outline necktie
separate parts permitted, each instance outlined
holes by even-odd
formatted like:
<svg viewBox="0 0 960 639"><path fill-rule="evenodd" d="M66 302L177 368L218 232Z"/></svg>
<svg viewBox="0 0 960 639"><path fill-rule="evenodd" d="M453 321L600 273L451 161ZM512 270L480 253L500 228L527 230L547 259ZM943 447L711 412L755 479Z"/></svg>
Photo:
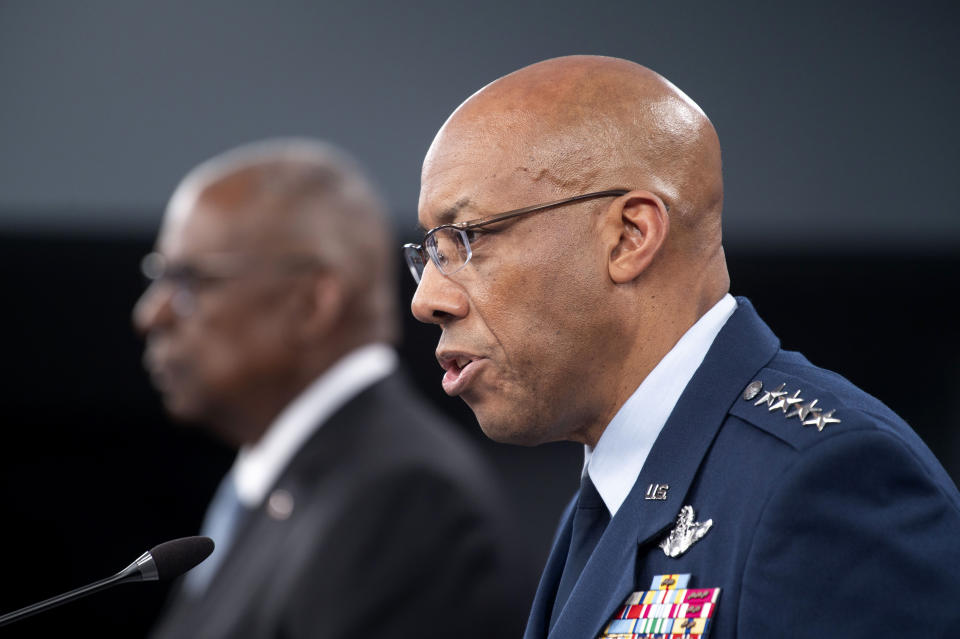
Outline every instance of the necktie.
<svg viewBox="0 0 960 639"><path fill-rule="evenodd" d="M570 545L551 614L550 627L552 629L571 592L610 519L607 509L588 474L585 472L582 479L578 501L574 515Z"/></svg>
<svg viewBox="0 0 960 639"><path fill-rule="evenodd" d="M183 592L195 597L202 595L227 553L239 527L240 520L248 510L241 502L237 493L232 473L228 473L221 481L204 517L201 534L212 538L215 543L215 550L207 559L187 573L183 583Z"/></svg>

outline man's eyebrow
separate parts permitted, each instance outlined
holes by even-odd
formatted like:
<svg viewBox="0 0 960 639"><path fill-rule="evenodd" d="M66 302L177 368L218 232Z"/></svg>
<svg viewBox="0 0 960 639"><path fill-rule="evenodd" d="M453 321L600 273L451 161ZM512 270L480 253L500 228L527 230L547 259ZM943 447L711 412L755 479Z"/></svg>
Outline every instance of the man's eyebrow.
<svg viewBox="0 0 960 639"><path fill-rule="evenodd" d="M436 216L436 226L440 226L453 223L460 211L465 208L472 206L471 198L465 197L459 200L449 207L439 212ZM422 224L418 224L418 229L425 234L429 229L424 228Z"/></svg>

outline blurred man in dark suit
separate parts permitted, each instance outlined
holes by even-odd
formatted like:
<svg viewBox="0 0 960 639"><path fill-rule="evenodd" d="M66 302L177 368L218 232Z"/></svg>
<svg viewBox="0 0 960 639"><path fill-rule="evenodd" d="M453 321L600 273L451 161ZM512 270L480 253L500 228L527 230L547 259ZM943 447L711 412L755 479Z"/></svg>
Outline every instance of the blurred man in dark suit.
<svg viewBox="0 0 960 639"><path fill-rule="evenodd" d="M445 372L443 389L466 400L489 437L528 445L559 440L579 441L586 448L580 490L563 517L528 620L526 639L705 635L714 638L956 636L960 610L951 599L960 592L960 493L918 436L883 404L834 373L817 368L798 353L785 351L745 298L733 299L721 236L723 189L719 138L704 112L672 83L645 67L615 58L572 56L531 65L491 83L464 102L441 127L423 163L419 211L426 238L405 250L418 287L411 306L417 318L442 328L436 355ZM800 313L829 313L807 282L784 281L783 292ZM800 193L812 207L822 204L815 195Z"/></svg>
<svg viewBox="0 0 960 639"><path fill-rule="evenodd" d="M506 636L520 632L523 614L507 591L507 559L495 485L472 450L417 397L398 372L392 343L397 337L394 251L380 199L352 161L330 146L307 140L277 140L241 147L202 164L183 180L170 200L155 249L143 262L144 272L153 282L134 308L134 323L146 339L145 364L170 413L178 419L202 423L240 452L210 504L202 530L217 542L215 554L184 578L153 634L154 638L283 637L340 638L372 634L385 637Z"/></svg>

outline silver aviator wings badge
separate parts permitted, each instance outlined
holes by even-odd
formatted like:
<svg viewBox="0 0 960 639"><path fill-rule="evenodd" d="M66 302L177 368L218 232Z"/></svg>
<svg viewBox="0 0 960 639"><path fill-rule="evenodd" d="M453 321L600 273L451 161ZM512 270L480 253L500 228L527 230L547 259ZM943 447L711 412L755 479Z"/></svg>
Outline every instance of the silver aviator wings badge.
<svg viewBox="0 0 960 639"><path fill-rule="evenodd" d="M685 505L678 515L676 525L659 545L666 555L670 557L678 557L684 553L707 533L713 524L712 518L702 522L696 522L694 510L690 505Z"/></svg>

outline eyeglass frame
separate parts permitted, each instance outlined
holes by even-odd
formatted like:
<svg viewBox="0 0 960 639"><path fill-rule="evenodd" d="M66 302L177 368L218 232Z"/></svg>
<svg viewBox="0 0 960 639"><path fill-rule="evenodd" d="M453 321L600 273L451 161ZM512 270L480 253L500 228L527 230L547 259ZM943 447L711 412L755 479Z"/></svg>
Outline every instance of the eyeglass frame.
<svg viewBox="0 0 960 639"><path fill-rule="evenodd" d="M416 253L423 264L424 270L428 261L432 262L442 274L449 276L459 271L467 265L472 257L472 251L469 240L466 235L466 231L527 214L546 210L569 204L605 197L619 197L631 191L623 189L611 189L574 196L551 202L529 206L494 215L461 222L444 224L434 227L426 232L420 244L408 243L403 245L404 256L408 267L415 281L419 285L421 276L411 258L411 252ZM428 240L439 231L448 228L458 231L466 251L466 256L461 264L454 270L447 273L439 263L439 259L427 247Z"/></svg>
<svg viewBox="0 0 960 639"><path fill-rule="evenodd" d="M247 277L262 271L256 265L256 260L247 259L244 266L217 270L209 264L204 269L199 263L175 265L171 269L171 261L159 251L152 251L140 259L140 271L151 287L165 283L173 288L173 305L176 315L186 318L194 312L199 286L222 283ZM271 266L284 274L293 274L306 270L323 270L326 266L317 256L304 254L302 255L284 255L265 260L262 264ZM216 253L206 257L232 258L241 263L237 258L250 258L241 254L229 253Z"/></svg>

